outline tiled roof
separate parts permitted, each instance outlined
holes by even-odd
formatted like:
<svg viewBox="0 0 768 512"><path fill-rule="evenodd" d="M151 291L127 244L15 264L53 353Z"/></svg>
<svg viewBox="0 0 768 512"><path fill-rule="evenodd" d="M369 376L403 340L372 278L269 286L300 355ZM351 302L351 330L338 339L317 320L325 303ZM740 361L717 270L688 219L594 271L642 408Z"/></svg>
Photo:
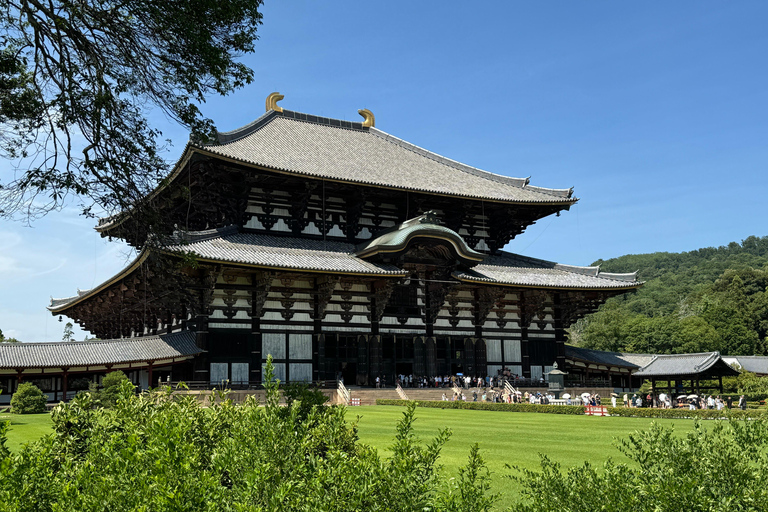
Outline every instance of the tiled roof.
<svg viewBox="0 0 768 512"><path fill-rule="evenodd" d="M221 230L213 230L192 234L187 243L168 246L167 250L175 252L193 252L204 260L211 260L274 268L372 275L406 275L402 270L392 265L371 263L354 256L355 246L347 243L288 237L280 237L251 233L239 233L228 227Z"/></svg>
<svg viewBox="0 0 768 512"><path fill-rule="evenodd" d="M730 367L721 357L719 352L706 352L704 353L678 354L668 354L656 355L649 363L633 374L634 376L645 377L683 376L701 374L739 375L737 371Z"/></svg>
<svg viewBox="0 0 768 512"><path fill-rule="evenodd" d="M744 370L748 372L765 375L768 375L768 356L727 356L722 359L730 365L735 363Z"/></svg>
<svg viewBox="0 0 768 512"><path fill-rule="evenodd" d="M176 333L136 338L98 341L45 343L0 343L0 367L5 369L79 367L147 361L156 361L191 356L204 352L196 346L194 331L183 331Z"/></svg>
<svg viewBox="0 0 768 512"><path fill-rule="evenodd" d="M604 273L600 272L598 267L581 267L565 265L504 252L497 255L491 256L480 264L465 272L455 272L454 276L463 281L495 283L499 284L551 288L584 289L625 289L639 287L643 283L636 280L636 273L626 274Z"/></svg>
<svg viewBox="0 0 768 512"><path fill-rule="evenodd" d="M519 203L559 204L570 205L578 200L571 197L572 189L552 189L529 186L527 178L512 178L484 171L441 156L404 141L375 128L363 128L361 124L325 118L285 110L280 113L270 111L249 125L237 130L219 135L220 144L204 146L189 145L191 148L250 164L301 175L409 190L471 198L480 198Z"/></svg>
<svg viewBox="0 0 768 512"><path fill-rule="evenodd" d="M655 356L651 354L636 354L594 350L569 345L565 345L565 357L568 358L608 366L618 366L637 369L644 365L649 363Z"/></svg>

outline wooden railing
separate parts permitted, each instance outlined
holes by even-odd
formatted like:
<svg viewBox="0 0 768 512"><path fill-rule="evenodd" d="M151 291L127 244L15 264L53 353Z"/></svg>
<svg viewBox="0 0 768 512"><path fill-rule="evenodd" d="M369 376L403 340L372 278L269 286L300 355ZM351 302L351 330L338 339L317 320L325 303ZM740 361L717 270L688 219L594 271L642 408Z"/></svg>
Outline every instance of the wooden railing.
<svg viewBox="0 0 768 512"><path fill-rule="evenodd" d="M350 402L351 395L349 391L344 384L340 379L337 386L337 394L339 397L341 403L348 406Z"/></svg>

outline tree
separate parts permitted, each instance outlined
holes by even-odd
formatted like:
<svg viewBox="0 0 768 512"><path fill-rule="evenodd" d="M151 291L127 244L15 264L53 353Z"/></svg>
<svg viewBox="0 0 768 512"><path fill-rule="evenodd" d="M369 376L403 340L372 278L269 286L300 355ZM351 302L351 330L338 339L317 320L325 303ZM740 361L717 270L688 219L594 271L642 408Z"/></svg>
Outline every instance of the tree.
<svg viewBox="0 0 768 512"><path fill-rule="evenodd" d="M140 201L168 172L162 157L161 133L150 126L146 115L157 107L168 117L189 128L195 139L210 140L215 132L214 124L203 116L200 107L210 93L225 95L252 81L253 71L235 59L254 50L257 28L261 23L260 0L191 0L176 2L149 0L117 2L54 0L0 0L0 154L17 162L16 178L0 185L0 215L34 217L61 207L72 193L80 198L83 213L89 214L95 205L110 214L131 207L137 215L151 213L151 205Z"/></svg>
<svg viewBox="0 0 768 512"><path fill-rule="evenodd" d="M18 340L14 338L8 338L3 335L2 330L0 330L0 343L4 342L9 343L14 342L18 342Z"/></svg>
<svg viewBox="0 0 768 512"><path fill-rule="evenodd" d="M70 342L74 340L73 331L73 325L71 322L67 322L65 325L63 333L62 341L66 342Z"/></svg>

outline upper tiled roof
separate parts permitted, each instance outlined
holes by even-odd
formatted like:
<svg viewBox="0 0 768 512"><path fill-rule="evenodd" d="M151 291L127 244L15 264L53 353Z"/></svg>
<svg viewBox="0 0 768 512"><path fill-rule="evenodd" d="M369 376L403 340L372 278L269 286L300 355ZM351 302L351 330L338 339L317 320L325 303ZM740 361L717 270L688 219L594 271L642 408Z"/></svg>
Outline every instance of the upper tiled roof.
<svg viewBox="0 0 768 512"><path fill-rule="evenodd" d="M608 366L617 366L637 369L649 363L655 356L651 354L638 354L614 352L588 349L569 345L565 345L565 357L577 360Z"/></svg>
<svg viewBox="0 0 768 512"><path fill-rule="evenodd" d="M240 233L230 227L219 230L193 233L186 243L168 246L167 250L175 252L193 252L203 259L274 268L372 275L406 275L400 268L386 264L375 264L353 256L356 246L347 243L288 237L280 237L251 233Z"/></svg>
<svg viewBox="0 0 768 512"><path fill-rule="evenodd" d="M484 282L511 285L552 288L581 289L625 289L639 287L643 283L636 280L636 273L625 274L605 273L600 272L598 267L581 267L559 264L543 260L526 257L501 251L499 255L490 256L480 264L467 271L454 273L455 277L464 281Z"/></svg>
<svg viewBox="0 0 768 512"><path fill-rule="evenodd" d="M195 149L246 163L301 175L409 190L471 198L479 198L520 203L560 204L569 205L578 201L571 197L572 189L552 189L529 186L527 178L512 178L487 172L444 157L404 141L375 128L363 128L361 124L325 118L285 110L281 112L270 111L254 122L238 130L220 134L218 145L190 146Z"/></svg>
<svg viewBox="0 0 768 512"><path fill-rule="evenodd" d="M190 331L183 331L177 333L126 339L78 342L28 343L0 343L0 368L7 369L77 367L147 361L157 361L190 356L204 352L196 346L194 333Z"/></svg>
<svg viewBox="0 0 768 512"><path fill-rule="evenodd" d="M668 354L656 355L649 363L633 374L639 377L659 377L681 375L712 374L719 375L738 375L738 371L730 367L721 357L719 352L707 352L703 353L679 354Z"/></svg>

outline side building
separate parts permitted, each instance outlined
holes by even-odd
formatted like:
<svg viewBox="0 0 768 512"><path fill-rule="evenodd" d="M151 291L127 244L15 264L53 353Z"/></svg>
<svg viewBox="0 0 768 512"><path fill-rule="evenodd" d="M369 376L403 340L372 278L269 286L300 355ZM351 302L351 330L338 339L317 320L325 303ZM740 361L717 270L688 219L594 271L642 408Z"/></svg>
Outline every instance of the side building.
<svg viewBox="0 0 768 512"><path fill-rule="evenodd" d="M169 177L147 198L161 214L151 228L158 235L150 240L139 218L128 211L101 221L97 229L103 236L123 239L140 251L138 257L120 273L95 288L51 303L52 314L68 316L99 338L129 340L189 331L199 352L188 361L170 367L172 380L244 385L261 382L264 361L271 354L279 379L286 381L332 380L341 377L349 384L371 385L376 376L447 374L494 375L505 366L513 374L538 381L556 363L565 368L565 328L610 297L640 287L635 274L610 274L593 267L569 266L504 252L502 248L535 221L570 208L577 200L570 189L549 189L530 185L528 179L511 178L483 171L429 152L375 128L371 112L361 111L365 122L355 123L283 110L271 94L265 115L241 129L220 134L217 145L188 144Z"/></svg>

